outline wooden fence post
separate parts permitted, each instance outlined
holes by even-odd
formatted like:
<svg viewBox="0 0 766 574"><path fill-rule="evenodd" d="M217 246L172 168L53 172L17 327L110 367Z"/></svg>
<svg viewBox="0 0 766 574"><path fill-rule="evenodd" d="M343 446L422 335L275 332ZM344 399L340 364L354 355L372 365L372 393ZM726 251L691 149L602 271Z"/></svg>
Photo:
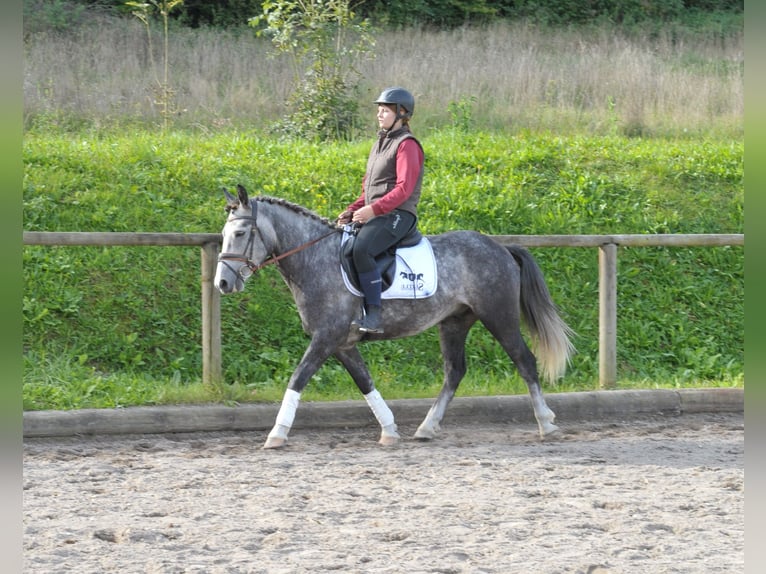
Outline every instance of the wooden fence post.
<svg viewBox="0 0 766 574"><path fill-rule="evenodd" d="M220 301L220 294L213 284L216 270L218 250L218 243L209 243L202 244L201 269L201 297L202 319L202 376L203 384L214 385L222 382L221 324Z"/></svg>
<svg viewBox="0 0 766 574"><path fill-rule="evenodd" d="M617 245L612 242L599 246L599 386L606 389L616 387L617 312Z"/></svg>

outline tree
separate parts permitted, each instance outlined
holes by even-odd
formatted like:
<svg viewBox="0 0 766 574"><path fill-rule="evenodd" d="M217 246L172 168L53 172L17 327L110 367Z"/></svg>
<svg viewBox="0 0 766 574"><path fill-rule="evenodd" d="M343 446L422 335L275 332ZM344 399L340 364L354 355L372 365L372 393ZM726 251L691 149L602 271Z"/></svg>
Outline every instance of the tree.
<svg viewBox="0 0 766 574"><path fill-rule="evenodd" d="M129 1L125 4L132 8L133 15L143 22L147 31L150 64L155 77L155 90L157 95L154 103L160 106L163 119L163 128L167 130L169 118L176 113L175 104L175 92L169 84L169 70L168 21L170 12L176 7L182 4L184 0L150 0L146 3ZM163 74L161 82L158 76L154 60L150 22L151 14L154 11L158 12L163 20Z"/></svg>
<svg viewBox="0 0 766 574"><path fill-rule="evenodd" d="M353 133L358 111L356 92L360 75L357 69L358 61L371 56L374 45L371 26L368 20L359 20L351 9L349 0L268 0L263 3L263 14L249 19L248 24L258 29L258 33L268 35L279 53L289 54L294 67L295 87L288 100L288 114L277 127L283 134L314 139L341 139L350 137Z"/></svg>

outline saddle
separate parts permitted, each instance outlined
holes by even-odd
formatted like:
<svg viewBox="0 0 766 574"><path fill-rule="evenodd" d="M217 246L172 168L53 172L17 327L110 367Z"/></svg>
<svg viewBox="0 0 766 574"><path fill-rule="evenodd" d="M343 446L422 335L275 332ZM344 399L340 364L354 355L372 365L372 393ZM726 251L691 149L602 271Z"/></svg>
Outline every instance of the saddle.
<svg viewBox="0 0 766 574"><path fill-rule="evenodd" d="M396 271L396 251L400 248L413 247L419 244L424 238L417 226L413 224L413 227L398 243L379 255L375 259L377 268L380 272L382 281L382 292L388 290L394 282ZM353 249L357 236L358 228L347 225L344 229L344 234L340 254L341 266L349 282L356 290L360 289L358 275L353 262Z"/></svg>

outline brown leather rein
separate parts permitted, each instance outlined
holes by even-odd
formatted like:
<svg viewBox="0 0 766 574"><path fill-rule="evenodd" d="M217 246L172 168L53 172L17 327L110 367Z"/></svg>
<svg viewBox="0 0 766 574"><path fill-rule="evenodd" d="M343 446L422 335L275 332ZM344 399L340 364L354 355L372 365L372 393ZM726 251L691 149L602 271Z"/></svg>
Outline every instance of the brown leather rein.
<svg viewBox="0 0 766 574"><path fill-rule="evenodd" d="M218 261L227 264L228 261L242 261L249 269L252 274L271 264L276 264L281 260L314 245L315 244L331 235L339 232L340 228L335 228L323 235L276 256L272 255L258 265L252 260L253 238L256 231L260 237L260 232L256 225L256 215L246 216L234 217L228 221L241 220L251 220L251 235L245 248L245 252L249 249L251 257L247 257L246 253L239 254L237 253L223 252L218 255ZM263 242L262 236L261 241Z"/></svg>

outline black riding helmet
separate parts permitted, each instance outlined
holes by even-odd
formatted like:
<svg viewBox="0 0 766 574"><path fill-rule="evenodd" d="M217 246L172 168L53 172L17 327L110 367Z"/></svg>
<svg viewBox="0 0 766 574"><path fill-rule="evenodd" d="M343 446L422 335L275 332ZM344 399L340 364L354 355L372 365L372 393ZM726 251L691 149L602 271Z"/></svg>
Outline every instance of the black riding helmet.
<svg viewBox="0 0 766 574"><path fill-rule="evenodd" d="M391 87L383 90L374 103L379 104L396 105L396 119L410 118L414 114L415 101L414 96L406 89L399 87Z"/></svg>

